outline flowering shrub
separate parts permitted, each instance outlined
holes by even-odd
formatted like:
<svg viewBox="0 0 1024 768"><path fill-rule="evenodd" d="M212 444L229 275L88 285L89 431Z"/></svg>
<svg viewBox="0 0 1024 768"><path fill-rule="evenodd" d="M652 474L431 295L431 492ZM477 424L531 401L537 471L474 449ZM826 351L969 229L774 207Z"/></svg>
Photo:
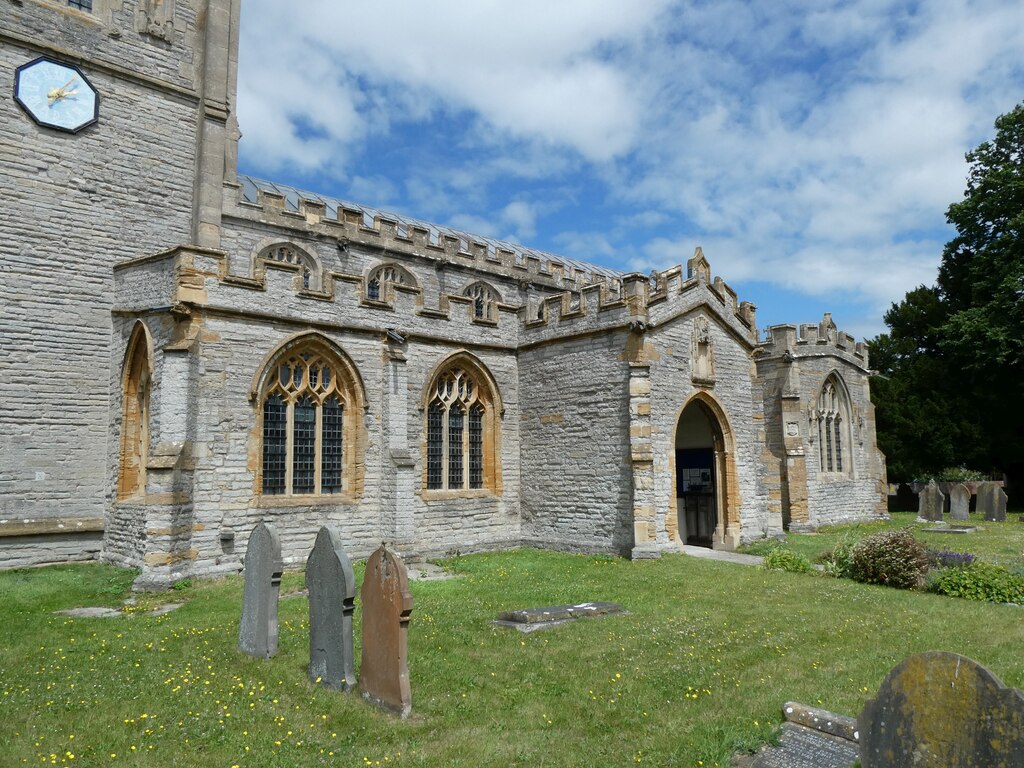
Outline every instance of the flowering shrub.
<svg viewBox="0 0 1024 768"><path fill-rule="evenodd" d="M930 567L936 569L965 566L974 562L976 558L973 554L961 552L951 551L947 549L941 550L928 550L927 554Z"/></svg>
<svg viewBox="0 0 1024 768"><path fill-rule="evenodd" d="M928 568L928 556L925 548L907 528L882 532L866 537L853 549L850 567L850 577L857 581L906 589L916 588L923 585Z"/></svg>
<svg viewBox="0 0 1024 768"><path fill-rule="evenodd" d="M978 561L961 566L942 569L932 580L930 586L931 590L940 594L987 602L1024 604L1024 577L1015 574L1004 567Z"/></svg>

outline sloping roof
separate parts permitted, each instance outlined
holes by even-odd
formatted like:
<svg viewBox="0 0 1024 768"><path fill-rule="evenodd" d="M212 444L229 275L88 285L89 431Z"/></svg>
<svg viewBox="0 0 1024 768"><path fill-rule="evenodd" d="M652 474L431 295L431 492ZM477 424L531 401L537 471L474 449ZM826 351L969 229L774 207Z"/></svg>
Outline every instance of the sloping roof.
<svg viewBox="0 0 1024 768"><path fill-rule="evenodd" d="M400 234L404 236L414 228L420 228L428 231L432 242L440 242L445 235L459 239L467 249L470 242L482 243L492 250L504 250L514 253L517 261L525 261L526 257L538 258L543 262L562 264L567 268L615 279L621 278L625 273L614 269L526 247L519 244L479 235L401 215L299 189L291 186L241 175L238 180L242 187L242 197L245 202L256 204L258 200L258 191L262 190L283 196L288 210L299 212L299 199L304 199L325 204L329 218L336 218L339 209L359 211L363 214L367 226L372 226L374 218L379 217L397 222Z"/></svg>

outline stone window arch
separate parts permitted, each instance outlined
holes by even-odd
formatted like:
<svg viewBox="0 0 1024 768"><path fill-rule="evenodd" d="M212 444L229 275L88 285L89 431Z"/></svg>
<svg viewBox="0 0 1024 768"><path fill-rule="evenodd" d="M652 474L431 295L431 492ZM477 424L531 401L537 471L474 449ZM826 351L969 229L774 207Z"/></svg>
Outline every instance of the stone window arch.
<svg viewBox="0 0 1024 768"><path fill-rule="evenodd" d="M294 265L297 269L302 288L306 290L315 290L319 288L319 270L316 261L307 253L291 243L276 243L263 248L260 252L258 258L258 263L262 265L276 263Z"/></svg>
<svg viewBox="0 0 1024 768"><path fill-rule="evenodd" d="M390 303L393 299L392 285L403 285L413 287L417 285L415 278L405 269L397 264L387 263L376 266L368 275L366 281L366 297L370 300Z"/></svg>
<svg viewBox="0 0 1024 768"><path fill-rule="evenodd" d="M501 407L497 388L487 369L470 355L462 353L450 358L440 365L432 377L424 398L426 418L424 433L424 488L428 491L444 491L460 493L480 491L500 492L499 428Z"/></svg>
<svg viewBox="0 0 1024 768"><path fill-rule="evenodd" d="M826 474L849 475L852 470L852 457L849 425L850 421L849 401L845 386L837 373L833 372L826 379L818 395L816 407L812 412L812 421L816 423L819 460L819 470Z"/></svg>
<svg viewBox="0 0 1024 768"><path fill-rule="evenodd" d="M307 334L283 345L264 364L257 390L260 456L257 490L264 496L334 496L340 494L355 495L361 488L362 418L365 396L356 369L346 355L318 334Z"/></svg>
<svg viewBox="0 0 1024 768"><path fill-rule="evenodd" d="M466 286L462 294L472 300L473 319L497 320L497 304L501 301L500 296L496 290L485 282L479 281Z"/></svg>
<svg viewBox="0 0 1024 768"><path fill-rule="evenodd" d="M141 321L137 321L126 348L122 374L122 412L117 495L120 500L145 494L146 466L149 448L150 393L153 370L152 353L152 342L147 326Z"/></svg>

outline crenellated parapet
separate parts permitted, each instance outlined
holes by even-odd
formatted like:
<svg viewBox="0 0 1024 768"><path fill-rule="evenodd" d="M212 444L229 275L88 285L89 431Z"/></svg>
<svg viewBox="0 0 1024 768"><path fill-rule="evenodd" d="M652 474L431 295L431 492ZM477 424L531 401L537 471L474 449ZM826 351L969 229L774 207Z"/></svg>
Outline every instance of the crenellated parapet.
<svg viewBox="0 0 1024 768"><path fill-rule="evenodd" d="M844 359L864 370L868 370L868 349L866 343L857 341L853 336L838 329L832 318L831 313L825 313L821 322L817 324L802 324L798 326L789 324L782 324L769 327L766 338L758 347L759 355L764 358L789 354L796 358L821 357L832 356Z"/></svg>
<svg viewBox="0 0 1024 768"><path fill-rule="evenodd" d="M471 268L549 289L553 288L577 293L589 286L600 284L612 286L622 277L620 272L495 239L477 236L458 230L265 181L242 176L237 184L225 184L225 216L246 220L256 220L313 236L332 238L342 243L433 262L440 262Z"/></svg>
<svg viewBox="0 0 1024 768"><path fill-rule="evenodd" d="M756 308L751 302L738 300L737 293L719 276L712 276L710 265L701 248L697 247L694 254L684 267L680 265L658 272L652 272L647 281L647 309L648 321L652 326L667 322L703 303L716 314L740 337L755 345L759 339L756 318Z"/></svg>

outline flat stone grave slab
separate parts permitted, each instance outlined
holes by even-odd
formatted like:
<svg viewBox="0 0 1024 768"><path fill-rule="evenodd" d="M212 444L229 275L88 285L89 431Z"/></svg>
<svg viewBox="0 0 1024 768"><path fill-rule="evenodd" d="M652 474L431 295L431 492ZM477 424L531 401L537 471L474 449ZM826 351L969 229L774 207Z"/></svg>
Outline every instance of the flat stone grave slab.
<svg viewBox="0 0 1024 768"><path fill-rule="evenodd" d="M57 614L78 618L131 618L138 616L160 617L181 607L184 603L168 603L152 610L138 613L131 612L116 608L100 607L82 607L56 611Z"/></svg>
<svg viewBox="0 0 1024 768"><path fill-rule="evenodd" d="M949 525L945 526L930 527L923 529L924 532L931 533L960 534L967 534L975 532L977 530L977 526L963 525Z"/></svg>
<svg viewBox="0 0 1024 768"><path fill-rule="evenodd" d="M628 614L622 606L615 603L598 601L574 604L508 611L501 614L492 623L496 625L516 629L521 632L527 633L560 625L577 619Z"/></svg>
<svg viewBox="0 0 1024 768"><path fill-rule="evenodd" d="M859 748L857 743L790 722L785 722L782 727L779 745L775 747L767 747L755 755L736 758L733 762L734 768L850 768L859 757Z"/></svg>

